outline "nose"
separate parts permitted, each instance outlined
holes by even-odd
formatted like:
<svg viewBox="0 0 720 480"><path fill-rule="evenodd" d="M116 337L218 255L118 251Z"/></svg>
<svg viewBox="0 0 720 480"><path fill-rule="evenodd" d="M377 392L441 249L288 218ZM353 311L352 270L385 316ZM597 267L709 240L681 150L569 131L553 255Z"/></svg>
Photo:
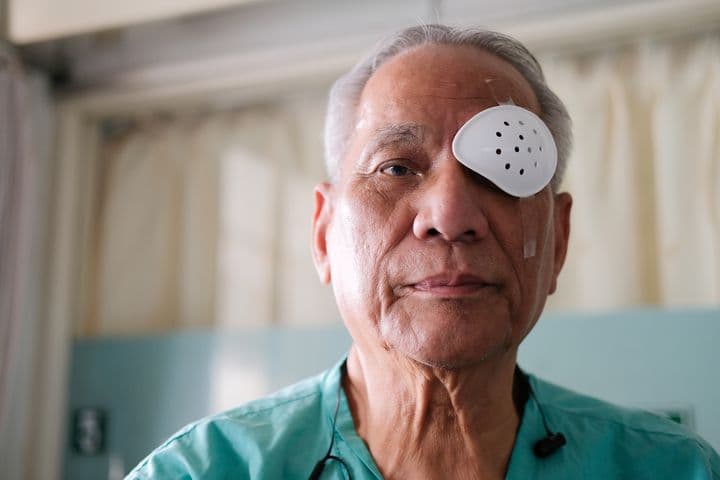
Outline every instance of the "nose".
<svg viewBox="0 0 720 480"><path fill-rule="evenodd" d="M448 158L429 177L419 193L416 217L413 224L413 232L416 237L423 240L437 238L450 242L472 243L485 237L488 231L488 220L483 210L480 189L482 188L472 176L476 175L453 158Z"/></svg>

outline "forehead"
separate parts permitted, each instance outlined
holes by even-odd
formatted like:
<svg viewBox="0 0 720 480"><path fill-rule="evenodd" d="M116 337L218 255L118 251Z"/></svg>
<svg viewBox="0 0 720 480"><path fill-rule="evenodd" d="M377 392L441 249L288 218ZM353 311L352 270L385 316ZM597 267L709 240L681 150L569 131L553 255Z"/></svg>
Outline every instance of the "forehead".
<svg viewBox="0 0 720 480"><path fill-rule="evenodd" d="M539 115L539 104L531 87L521 74L508 62L488 52L472 46L440 45L423 45L397 55L379 67L366 84L360 102L357 127L361 128L374 120L381 121L416 114L433 114L434 121L440 121L442 115L466 120L478 111L510 101L516 105L526 108Z"/></svg>

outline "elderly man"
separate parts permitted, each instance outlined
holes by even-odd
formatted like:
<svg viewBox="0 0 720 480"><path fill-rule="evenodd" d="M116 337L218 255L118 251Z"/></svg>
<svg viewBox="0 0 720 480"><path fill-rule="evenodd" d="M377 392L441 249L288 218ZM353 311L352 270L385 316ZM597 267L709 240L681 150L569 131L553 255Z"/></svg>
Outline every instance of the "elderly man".
<svg viewBox="0 0 720 480"><path fill-rule="evenodd" d="M554 292L567 249L572 201L569 194L557 191L570 146L569 118L560 100L547 88L538 62L522 45L507 37L487 31L460 31L441 26L421 26L398 33L337 82L331 91L326 130L326 156L331 182L316 187L312 253L322 282L332 283L339 310L354 342L346 359L322 375L226 413L190 425L154 452L129 475L130 479L310 478L477 479L577 478L720 479L720 460L710 446L680 427L649 414L618 408L546 383L516 368L517 348L539 318L548 295Z"/></svg>

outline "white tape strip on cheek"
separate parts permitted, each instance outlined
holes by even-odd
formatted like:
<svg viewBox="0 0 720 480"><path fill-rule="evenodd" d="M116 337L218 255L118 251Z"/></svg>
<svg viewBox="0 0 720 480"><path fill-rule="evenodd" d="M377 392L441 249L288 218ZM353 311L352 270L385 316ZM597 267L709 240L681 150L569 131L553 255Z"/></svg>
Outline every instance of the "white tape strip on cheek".
<svg viewBox="0 0 720 480"><path fill-rule="evenodd" d="M530 201L531 197L520 198L518 205L520 210L521 225L523 237L523 258L528 259L533 257L536 255L537 243L537 223L533 217L533 209Z"/></svg>
<svg viewBox="0 0 720 480"><path fill-rule="evenodd" d="M459 129L453 140L452 147L454 155L459 162L489 180L504 192L517 197L530 197L547 186L555 173L557 162L557 150L553 137L546 125L538 116L526 109L512 105L501 105L483 110L474 116Z"/></svg>

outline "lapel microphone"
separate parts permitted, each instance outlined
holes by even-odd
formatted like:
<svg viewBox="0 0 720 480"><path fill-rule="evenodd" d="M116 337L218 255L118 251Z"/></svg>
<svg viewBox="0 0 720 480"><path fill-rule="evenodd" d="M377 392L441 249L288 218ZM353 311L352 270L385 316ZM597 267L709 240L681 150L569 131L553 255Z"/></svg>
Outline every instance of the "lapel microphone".
<svg viewBox="0 0 720 480"><path fill-rule="evenodd" d="M539 440L534 444L533 451L536 457L541 458L545 458L551 455L556 451L567 443L565 436L561 432L553 433L548 431L547 436Z"/></svg>
<svg viewBox="0 0 720 480"><path fill-rule="evenodd" d="M566 438L562 432L552 432L549 427L542 406L538 400L529 384L528 376L518 368L521 379L522 390L524 390L528 396L532 396L537 406L542 421L546 436L536 441L533 446L533 453L538 458L543 459L553 454L567 443Z"/></svg>

